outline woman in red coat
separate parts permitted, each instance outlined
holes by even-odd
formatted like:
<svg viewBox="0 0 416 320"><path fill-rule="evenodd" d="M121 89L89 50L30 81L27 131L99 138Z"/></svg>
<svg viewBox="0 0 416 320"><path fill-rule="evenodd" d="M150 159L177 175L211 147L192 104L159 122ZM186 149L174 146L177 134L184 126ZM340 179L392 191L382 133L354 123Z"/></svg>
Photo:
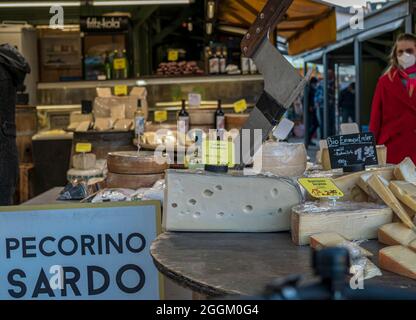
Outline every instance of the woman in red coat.
<svg viewBox="0 0 416 320"><path fill-rule="evenodd" d="M391 56L391 65L388 70L379 80L373 100L370 124L370 131L373 132L376 138L377 144L387 146L387 163L398 164L406 157L411 157L416 164L416 57L416 36L409 34L401 34L395 44Z"/></svg>

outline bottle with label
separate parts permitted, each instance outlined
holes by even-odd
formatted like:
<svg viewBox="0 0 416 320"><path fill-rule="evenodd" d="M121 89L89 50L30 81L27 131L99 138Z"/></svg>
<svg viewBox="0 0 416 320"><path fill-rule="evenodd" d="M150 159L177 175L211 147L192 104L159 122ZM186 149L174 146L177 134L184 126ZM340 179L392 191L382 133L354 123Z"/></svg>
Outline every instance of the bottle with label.
<svg viewBox="0 0 416 320"><path fill-rule="evenodd" d="M189 114L186 110L186 101L182 99L182 107L178 115L178 119L177 126L178 136L181 136L183 142L185 143L185 138L189 130Z"/></svg>
<svg viewBox="0 0 416 320"><path fill-rule="evenodd" d="M209 66L210 74L218 74L219 72L219 57L215 54L211 54L211 55L209 59Z"/></svg>
<svg viewBox="0 0 416 320"><path fill-rule="evenodd" d="M145 130L145 117L144 113L142 109L141 99L139 98L137 102L137 108L135 112L135 133L138 140L138 147L140 150L140 143L144 134Z"/></svg>
<svg viewBox="0 0 416 320"><path fill-rule="evenodd" d="M241 68L242 74L248 74L250 69L250 65L249 58L248 58L243 55L241 55Z"/></svg>
<svg viewBox="0 0 416 320"><path fill-rule="evenodd" d="M217 107L215 114L215 127L217 131L217 140L223 140L225 127L225 114L222 109L222 104L221 100L218 100Z"/></svg>
<svg viewBox="0 0 416 320"><path fill-rule="evenodd" d="M227 50L225 46L222 50L222 52L221 57L219 62L220 66L220 72L221 74L225 74L226 72L227 56Z"/></svg>
<svg viewBox="0 0 416 320"><path fill-rule="evenodd" d="M116 49L114 52L113 67L113 79L118 80L123 79L124 75L125 63L125 61L123 57L123 53L120 51Z"/></svg>
<svg viewBox="0 0 416 320"><path fill-rule="evenodd" d="M105 75L107 80L111 80L112 78L112 69L110 59L109 52L106 52L104 67L105 69Z"/></svg>

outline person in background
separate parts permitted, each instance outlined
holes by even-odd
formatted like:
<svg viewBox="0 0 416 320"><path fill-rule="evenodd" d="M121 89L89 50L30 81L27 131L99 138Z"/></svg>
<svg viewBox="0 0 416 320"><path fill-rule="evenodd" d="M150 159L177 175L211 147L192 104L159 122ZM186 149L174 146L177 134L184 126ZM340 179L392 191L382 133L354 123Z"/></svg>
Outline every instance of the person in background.
<svg viewBox="0 0 416 320"><path fill-rule="evenodd" d="M0 45L0 206L12 204L18 176L18 156L16 142L15 108L16 94L16 88L23 84L26 74L30 72L30 67L22 55L13 47L7 44Z"/></svg>
<svg viewBox="0 0 416 320"><path fill-rule="evenodd" d="M315 145L312 142L313 137L319 127L319 122L317 117L317 113L315 105L315 98L316 90L318 83L318 79L314 77L312 77L310 81L309 87L308 98L308 114L309 118L308 135L308 146L311 145Z"/></svg>
<svg viewBox="0 0 416 320"><path fill-rule="evenodd" d="M414 162L416 162L416 75L416 36L412 34L403 34L398 37L392 50L390 66L385 74L379 79L373 100L370 124L370 131L374 133L378 145L386 145L388 150L387 155L387 163L398 164L406 157L411 157Z"/></svg>
<svg viewBox="0 0 416 320"><path fill-rule="evenodd" d="M342 121L343 123L347 123L351 121L355 123L355 83L350 83L348 87L341 91L339 102L339 106L342 116Z"/></svg>
<svg viewBox="0 0 416 320"><path fill-rule="evenodd" d="M335 72L331 69L329 69L328 72L327 77L328 77L327 81L328 103L328 136L332 136L336 134L336 122L335 101Z"/></svg>
<svg viewBox="0 0 416 320"><path fill-rule="evenodd" d="M315 107L317 111L318 115L320 138L322 139L324 135L323 129L324 123L324 95L323 80L320 80L316 88L315 99Z"/></svg>

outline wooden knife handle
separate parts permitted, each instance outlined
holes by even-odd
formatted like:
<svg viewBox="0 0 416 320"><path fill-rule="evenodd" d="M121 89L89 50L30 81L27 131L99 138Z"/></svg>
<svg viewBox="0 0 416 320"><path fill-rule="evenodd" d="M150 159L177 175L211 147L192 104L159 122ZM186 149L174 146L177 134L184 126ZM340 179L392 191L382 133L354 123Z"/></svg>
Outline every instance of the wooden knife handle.
<svg viewBox="0 0 416 320"><path fill-rule="evenodd" d="M268 0L266 4L262 10L257 17L254 23L250 28L248 32L244 37L241 43L241 49L244 56L251 58L253 56L260 45L262 41L269 31L275 28L280 21L284 18L287 11L292 4L293 0Z"/></svg>

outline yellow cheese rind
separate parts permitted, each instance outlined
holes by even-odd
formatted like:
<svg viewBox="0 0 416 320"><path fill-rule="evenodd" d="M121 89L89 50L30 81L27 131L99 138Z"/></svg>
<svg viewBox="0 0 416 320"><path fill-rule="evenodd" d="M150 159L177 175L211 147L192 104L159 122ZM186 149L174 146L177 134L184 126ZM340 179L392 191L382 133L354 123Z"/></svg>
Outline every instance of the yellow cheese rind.
<svg viewBox="0 0 416 320"><path fill-rule="evenodd" d="M378 240L382 243L388 245L397 245L410 246L411 242L416 241L416 233L412 230L402 223L390 223L392 224L387 224L381 227L378 232Z"/></svg>
<svg viewBox="0 0 416 320"><path fill-rule="evenodd" d="M416 280L416 253L404 246L398 245L384 248L379 251L379 265L381 268L400 275L411 278Z"/></svg>

